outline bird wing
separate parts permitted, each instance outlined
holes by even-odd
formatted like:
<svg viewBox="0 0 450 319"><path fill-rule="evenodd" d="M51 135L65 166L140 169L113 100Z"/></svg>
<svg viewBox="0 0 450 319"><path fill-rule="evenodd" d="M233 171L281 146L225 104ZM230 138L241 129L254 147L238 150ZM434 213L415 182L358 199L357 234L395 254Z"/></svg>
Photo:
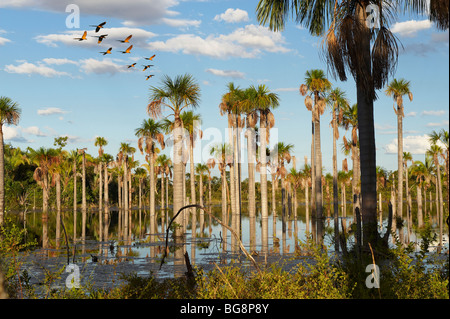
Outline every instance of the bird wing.
<svg viewBox="0 0 450 319"><path fill-rule="evenodd" d="M133 45L132 45L125 51L129 53L133 47Z"/></svg>
<svg viewBox="0 0 450 319"><path fill-rule="evenodd" d="M82 38L82 39L86 39L87 33L87 31L84 31Z"/></svg>
<svg viewBox="0 0 450 319"><path fill-rule="evenodd" d="M98 25L102 27L103 26L107 23L105 22L107 21L103 22L100 24Z"/></svg>
<svg viewBox="0 0 450 319"><path fill-rule="evenodd" d="M130 35L123 41L126 42L127 42L131 39L132 35Z"/></svg>

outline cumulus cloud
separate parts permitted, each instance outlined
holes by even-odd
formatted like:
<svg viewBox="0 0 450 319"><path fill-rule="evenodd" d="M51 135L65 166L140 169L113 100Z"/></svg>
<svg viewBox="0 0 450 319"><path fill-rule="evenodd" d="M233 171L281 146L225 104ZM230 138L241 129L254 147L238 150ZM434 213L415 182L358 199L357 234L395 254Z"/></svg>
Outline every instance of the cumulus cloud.
<svg viewBox="0 0 450 319"><path fill-rule="evenodd" d="M1 46L9 42L10 42L12 41L8 39L3 37L0 37L0 46Z"/></svg>
<svg viewBox="0 0 450 319"><path fill-rule="evenodd" d="M17 127L5 126L3 128L3 137L5 141L22 142L28 142L28 140L23 137L21 133Z"/></svg>
<svg viewBox="0 0 450 319"><path fill-rule="evenodd" d="M71 64L75 64L76 66L77 62L76 61L70 60L66 58L44 58L42 61L47 64L50 65L58 65Z"/></svg>
<svg viewBox="0 0 450 319"><path fill-rule="evenodd" d="M403 152L409 152L412 154L425 154L430 147L429 136L426 134L422 135L408 136L403 138ZM391 142L384 146L385 154L397 154L398 148L398 139L393 139ZM442 146L439 142L438 144Z"/></svg>
<svg viewBox="0 0 450 319"><path fill-rule="evenodd" d="M437 110L439 111L433 110L425 110L427 111L423 111L422 110L421 115L440 116L442 116L446 113L445 112L444 110Z"/></svg>
<svg viewBox="0 0 450 319"><path fill-rule="evenodd" d="M398 22L393 25L391 29L392 32L404 37L415 37L419 31L429 29L432 27L432 23L428 19L426 20L417 21L415 20L411 20L403 22Z"/></svg>
<svg viewBox="0 0 450 319"><path fill-rule="evenodd" d="M217 21L224 21L229 23L233 23L244 22L249 21L249 17L247 11L239 9L235 9L229 8L223 13L215 16L214 20Z"/></svg>
<svg viewBox="0 0 450 319"><path fill-rule="evenodd" d="M22 129L22 132L32 135L38 136L40 137L44 137L48 135L46 134L40 130L37 126L30 126L30 127Z"/></svg>
<svg viewBox="0 0 450 319"><path fill-rule="evenodd" d="M176 53L181 52L185 54L202 55L220 59L227 59L231 57L252 58L259 56L262 52L276 52L285 53L291 51L284 46L284 37L279 33L273 32L262 26L248 25L238 29L229 34L223 35L209 35L203 38L197 35L191 34L184 34L178 35L165 41L155 41L149 43L149 49Z"/></svg>
<svg viewBox="0 0 450 319"><path fill-rule="evenodd" d="M101 33L95 33L95 31L87 31L87 40L83 41L77 41L73 39L81 36L84 31L76 30L72 30L59 33L44 35L39 35L34 38L37 42L52 47L56 47L60 44L75 46L92 48L117 46L119 44L118 40L124 40L128 35L133 35L132 41L134 46L140 47L145 46L149 39L156 36L156 34L141 28L123 27L110 28L106 27L102 29L101 34L107 34L108 36L102 41L100 45L96 42L99 40L95 37Z"/></svg>
<svg viewBox="0 0 450 319"><path fill-rule="evenodd" d="M46 116L56 114L64 114L68 112L58 108L47 108L45 109L41 109L37 111L37 114L42 116Z"/></svg>
<svg viewBox="0 0 450 319"><path fill-rule="evenodd" d="M93 73L96 74L106 74L113 75L117 73L124 72L129 72L127 66L115 63L113 60L109 59L98 60L93 58L88 59L80 60L80 64L81 64L80 68L84 73L89 74Z"/></svg>
<svg viewBox="0 0 450 319"><path fill-rule="evenodd" d="M237 79L239 78L240 79L244 78L245 74L242 72L234 70L225 70L211 69L212 68L206 70L206 72L207 72L217 76L224 77L229 77Z"/></svg>
<svg viewBox="0 0 450 319"><path fill-rule="evenodd" d="M84 20L92 20L92 16L106 16L121 19L128 22L129 25L150 25L160 23L162 18L170 14L170 8L179 4L179 0L130 0L126 1L120 0L77 0L75 2L79 7L81 13L85 16ZM74 3L74 0L38 0L1 0L0 7L31 8L55 12L64 13L67 5ZM96 20L88 24L96 24Z"/></svg>
<svg viewBox="0 0 450 319"><path fill-rule="evenodd" d="M58 71L54 69L44 65L40 63L36 64L30 63L26 61L21 61L22 63L18 65L14 65L10 64L5 66L4 71L9 73L24 74L32 75L33 74L37 74L45 77L68 76L70 76L70 74L66 72Z"/></svg>

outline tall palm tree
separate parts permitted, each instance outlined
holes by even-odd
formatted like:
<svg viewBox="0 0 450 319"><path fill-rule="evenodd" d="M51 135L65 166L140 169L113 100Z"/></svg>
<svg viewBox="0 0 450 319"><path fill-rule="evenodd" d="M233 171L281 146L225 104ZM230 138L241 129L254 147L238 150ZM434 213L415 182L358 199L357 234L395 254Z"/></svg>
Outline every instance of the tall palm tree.
<svg viewBox="0 0 450 319"><path fill-rule="evenodd" d="M129 210L131 206L129 199L129 192L130 192L128 180L129 180L129 174L128 174L130 158L128 157L133 154L137 150L128 143L122 142L120 145L118 158L123 162L123 195L124 217L124 230L125 238L127 238L128 233L129 229L128 218Z"/></svg>
<svg viewBox="0 0 450 319"><path fill-rule="evenodd" d="M338 122L340 123L342 119L343 108L347 107L349 104L344 91L339 88L333 88L330 92L327 98L327 102L331 109L332 114L333 140L333 160L332 158L333 166L333 203L335 226L335 232L338 232L338 208L338 178L337 159L337 155L336 142L339 137Z"/></svg>
<svg viewBox="0 0 450 319"><path fill-rule="evenodd" d="M146 153L150 168L149 175L150 183L150 216L155 216L155 191L156 193L155 184L155 165L156 143L160 144L162 149L165 149L164 135L162 132L162 124L158 122L151 118L143 121L140 127L135 130L135 134L138 138L138 147L141 153L142 154Z"/></svg>
<svg viewBox="0 0 450 319"><path fill-rule="evenodd" d="M343 108L342 118L341 125L347 130L351 129L351 139L349 143L344 135L343 139L344 143L344 147L347 151L351 150L352 168L353 177L352 180L352 201L354 204L354 212L356 207L360 207L360 194L358 184L360 180L360 176L361 172L360 167L361 162L360 153L361 152L360 147L358 136L359 127L360 127L358 120L358 104L354 104L351 106L349 105ZM356 195L356 201L354 200Z"/></svg>
<svg viewBox="0 0 450 319"><path fill-rule="evenodd" d="M270 130L274 125L275 120L271 110L277 108L279 105L279 97L276 93L270 92L269 88L264 85L259 85L258 87L250 86L246 94L251 103L257 111L259 116L260 122L259 130L260 134L260 149L265 150L270 138ZM261 198L261 215L263 219L268 219L268 202L267 179L267 154L264 152L259 152L260 156L259 160L260 164L260 170L259 168L260 176Z"/></svg>
<svg viewBox="0 0 450 319"><path fill-rule="evenodd" d="M432 142L433 140L431 136L430 140L431 144L430 148L426 152L426 154L432 157L436 168L436 196L439 200L438 209L437 208L439 219L439 246L442 247L443 239L443 204L442 191L441 176L439 159L443 154L443 148L438 145Z"/></svg>
<svg viewBox="0 0 450 319"><path fill-rule="evenodd" d="M303 96L307 95L305 101L306 108L312 112L314 148L314 159L315 209L316 218L323 218L322 197L322 157L321 148L320 125L320 117L324 112L326 104L326 93L328 93L331 88L331 83L325 76L324 70L314 69L306 72L305 77L305 84L301 85L300 92ZM312 96L308 95L308 90Z"/></svg>
<svg viewBox="0 0 450 319"><path fill-rule="evenodd" d="M373 104L376 99L376 90L383 88L387 81L389 76L395 74L398 58L398 45L397 40L389 29L389 23L395 20L395 10L423 13L428 10L427 0L408 0L396 2L365 0L357 1L343 1L321 0L310 1L284 0L260 0L257 6L257 18L260 24L269 26L271 30L276 31L283 30L287 19L291 17L298 23L307 28L312 35L323 37L321 52L334 78L338 78L342 81L346 81L348 72L354 77L356 85L359 123L360 123L361 181L364 245L367 246L369 242L373 243L381 239L377 225L376 174L376 153L373 108ZM448 16L445 10L440 10L441 6L433 5L431 21L437 20L440 31L448 25ZM367 22L367 16L366 9L370 3L378 6L379 12L378 31L374 32L373 25ZM441 4L440 0L432 0L436 3Z"/></svg>
<svg viewBox="0 0 450 319"><path fill-rule="evenodd" d="M240 216L241 203L240 194L240 173L239 166L240 162L238 158L239 156L238 149L239 151L238 143L239 129L241 125L241 119L243 94L243 90L235 86L233 82L227 83L227 92L223 94L221 102L219 105L220 115L228 115L228 126L229 142L231 146L233 154L233 158L230 164L230 190L231 206L233 221L237 220L237 216Z"/></svg>
<svg viewBox="0 0 450 319"><path fill-rule="evenodd" d="M210 168L214 168L216 163L218 164L218 168L221 174L222 186L222 221L226 224L228 224L227 213L227 187L226 170L226 166L232 163L232 153L230 144L222 143L224 144L217 144L212 146L210 150L210 155L214 157L208 160L208 164Z"/></svg>
<svg viewBox="0 0 450 319"><path fill-rule="evenodd" d="M174 215L182 208L183 202L183 185L184 181L183 176L182 146L181 144L183 139L182 122L180 115L183 110L187 108L196 108L200 100L200 87L191 75L187 74L186 75L178 76L173 79L166 75L164 77L160 87L151 86L150 91L150 100L147 109L147 111L152 118L156 118L160 116L162 111L162 107L170 108L171 112L168 116L174 116L174 123L173 138L174 142L173 153L174 179L173 177L173 209ZM181 225L181 215L174 221ZM180 235L179 231L176 235Z"/></svg>
<svg viewBox="0 0 450 319"><path fill-rule="evenodd" d="M78 204L77 197L77 176L78 174L77 169L77 165L80 161L81 158L78 152L78 151L73 150L69 153L68 158L68 160L72 165L73 190L73 212L74 218L73 216L74 221L73 230L73 238L74 242L76 240L77 232L77 202Z"/></svg>
<svg viewBox="0 0 450 319"><path fill-rule="evenodd" d="M102 192L103 182L102 176L103 166L102 158L103 154L103 147L107 145L108 144L107 140L103 137L98 136L95 140L94 145L99 148L98 152L99 158L98 168L99 174L99 211L101 212L102 210L103 196ZM100 212L100 216L102 215Z"/></svg>
<svg viewBox="0 0 450 319"><path fill-rule="evenodd" d="M424 163L420 161L414 161L411 167L411 173L414 178L415 176L416 184L416 193L417 209L417 213L418 227L421 228L423 227L423 213L422 188L426 181L427 170Z"/></svg>
<svg viewBox="0 0 450 319"><path fill-rule="evenodd" d="M81 155L82 163L82 240L85 240L86 222L87 207L86 202L86 152L87 148L82 148L84 149L78 149L77 152Z"/></svg>
<svg viewBox="0 0 450 319"><path fill-rule="evenodd" d="M429 134L431 143L434 144L438 143L438 141L443 144L442 147L444 148L445 154L444 158L446 163L447 186L447 190L449 189L450 182L449 171L449 132L443 129L442 128L439 132L433 131L430 135ZM447 203L450 203L449 199L449 195L450 193L448 190L447 193Z"/></svg>
<svg viewBox="0 0 450 319"><path fill-rule="evenodd" d="M395 79L391 82L390 82L385 91L386 95L392 97L396 103L397 107L394 106L394 111L397 116L398 142L398 195L397 212L401 219L402 218L403 196L403 119L404 115L403 98L404 95L408 95L411 102L413 100L413 96L410 90L410 81L406 81L405 79Z"/></svg>
<svg viewBox="0 0 450 319"><path fill-rule="evenodd" d="M201 120L201 114L196 114L191 110L182 112L181 117L183 124L184 129L186 130L189 135L188 144L189 150L190 172L190 192L191 196L190 201L191 204L197 204L196 198L195 183L195 172L194 153L195 141L202 138L202 131L200 130ZM192 213L194 213L196 209L192 209ZM201 210L201 214L204 212Z"/></svg>
<svg viewBox="0 0 450 319"><path fill-rule="evenodd" d="M286 198L286 182L288 174L288 171L285 166L285 162L290 163L291 159L291 152L293 152L294 144L286 144L282 142L278 142L276 146L276 155L278 160L277 167L278 175L280 176L281 182L282 207L283 216L285 216Z"/></svg>
<svg viewBox="0 0 450 319"><path fill-rule="evenodd" d="M37 166L34 172L33 177L34 179L42 189L43 193L43 209L42 218L44 222L48 222L48 210L50 186L50 174L52 165L57 161L58 155L55 149L42 147L36 150L28 148L29 157L31 162ZM47 227L43 226L43 248L48 248L48 238Z"/></svg>
<svg viewBox="0 0 450 319"><path fill-rule="evenodd" d="M17 102L12 101L10 98L2 96L0 99L0 225L4 224L3 223L5 211L5 175L4 148L3 125L17 125L20 119L21 110Z"/></svg>
<svg viewBox="0 0 450 319"><path fill-rule="evenodd" d="M412 208L411 199L409 187L409 179L408 162L413 161L412 154L409 152L403 152L403 162L405 174L405 190L406 194L405 195L407 203L407 214L409 231L411 230L412 224L412 215L411 210Z"/></svg>

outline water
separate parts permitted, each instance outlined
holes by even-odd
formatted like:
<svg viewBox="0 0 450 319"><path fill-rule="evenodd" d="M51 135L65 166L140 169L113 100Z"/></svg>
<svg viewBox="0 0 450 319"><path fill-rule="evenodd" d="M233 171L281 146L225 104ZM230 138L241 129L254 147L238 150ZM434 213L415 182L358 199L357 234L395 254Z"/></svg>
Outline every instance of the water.
<svg viewBox="0 0 450 319"><path fill-rule="evenodd" d="M30 212L23 220L23 214L18 215L28 230L28 236L38 236L41 247L23 255L23 267L30 276L30 284L42 285L46 274L59 272L59 276L55 276L52 287L61 289L70 273L65 270L68 263L77 265L80 272L81 284L91 283L95 288L108 288L123 282L121 274L136 273L141 276L147 276L151 273L157 278L171 278L184 275L186 271L185 253L187 253L191 264L210 270L216 267L232 263L252 269L253 265L239 248L239 243L231 233L206 213L202 215L199 209L195 216L186 209L184 235L181 242L175 243L172 237L172 232L169 232L169 252L161 269L160 264L164 254L167 223L167 216L159 211L153 219L148 210L133 209L126 224L123 211L111 208L106 224L104 218L100 223L98 211L89 211L86 216L86 237L81 239L82 213L77 211L76 222L77 235L74 242L74 220L73 211L62 211L63 225L67 233L69 244L69 253L66 245L64 232L61 224L59 245L56 240L57 216L55 212L50 212L46 223L40 212ZM292 212L283 218L281 208L277 212L275 218L271 212L267 221L262 220L259 211L253 220L245 213L247 207L243 206L239 232L245 249L255 261L266 265L279 260L284 260L287 267L291 267L306 257L299 257L298 241L306 242L307 234L317 229L313 220L307 218L305 206L299 205L296 215ZM326 206L324 210L325 219L324 224L324 243L332 254L334 250L333 238L334 230L333 221ZM405 221L405 226L401 231L397 230L400 238L405 241L419 241L413 227L409 236ZM345 217L339 217L347 230L354 220L350 203ZM220 219L222 207L212 207L212 214ZM432 215L434 231L439 232L435 211ZM47 229L48 243L47 247L42 239L44 227ZM382 234L386 230L387 213L382 216L383 223ZM444 236L444 246L448 248L448 231ZM438 243L434 241L431 248L435 249ZM350 243L355 240L348 234Z"/></svg>

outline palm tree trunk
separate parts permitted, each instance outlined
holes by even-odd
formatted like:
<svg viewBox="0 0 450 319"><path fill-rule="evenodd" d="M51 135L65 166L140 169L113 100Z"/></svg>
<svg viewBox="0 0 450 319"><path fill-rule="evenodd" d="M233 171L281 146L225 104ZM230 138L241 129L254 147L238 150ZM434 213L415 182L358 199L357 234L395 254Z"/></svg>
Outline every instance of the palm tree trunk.
<svg viewBox="0 0 450 319"><path fill-rule="evenodd" d="M86 163L85 154L83 151L82 158L82 238L83 242L85 240L86 230L86 216L87 212L86 199Z"/></svg>
<svg viewBox="0 0 450 319"><path fill-rule="evenodd" d="M441 180L440 167L438 159L436 157L435 161L435 165L437 169L437 196L435 197L439 197L438 211L439 221L439 245L442 249L443 241L443 213L444 215L443 206L443 202L442 185Z"/></svg>
<svg viewBox="0 0 450 319"><path fill-rule="evenodd" d="M99 210L101 213L103 206L102 208L103 202L103 198L102 189L103 185L102 174L103 166L101 162L99 164Z"/></svg>
<svg viewBox="0 0 450 319"><path fill-rule="evenodd" d="M150 179L149 184L150 182L150 218L153 219L155 215L155 191L156 193L155 184L155 177L154 162L154 158L153 153L150 149L149 156L149 162L150 170L149 174Z"/></svg>
<svg viewBox="0 0 450 319"><path fill-rule="evenodd" d="M162 212L164 212L166 207L165 204L165 187L164 182L165 184L164 178L164 174L165 173L161 172L161 208Z"/></svg>
<svg viewBox="0 0 450 319"><path fill-rule="evenodd" d="M108 174L107 165L105 162L104 169L104 228L105 226L104 236L105 240L108 240L108 235L107 228L108 230L109 204L109 179Z"/></svg>
<svg viewBox="0 0 450 319"><path fill-rule="evenodd" d="M252 218L256 216L256 204L255 181L255 133L254 129L250 128L247 132L247 137L248 171L248 188L249 186L248 195L248 201L249 217Z"/></svg>
<svg viewBox="0 0 450 319"><path fill-rule="evenodd" d="M418 183L416 187L417 193L417 197L418 213L417 211L418 226L420 229L423 225L423 211L422 198L422 194L421 185L419 184Z"/></svg>
<svg viewBox="0 0 450 319"><path fill-rule="evenodd" d="M77 231L77 179L76 164L76 160L74 160L73 169L73 179L74 183L73 188L74 193L73 198L73 212L74 216L73 237L73 241L76 241Z"/></svg>
<svg viewBox="0 0 450 319"><path fill-rule="evenodd" d="M61 218L61 187L60 176L58 172L55 177L56 179L56 186L55 184L56 192L56 206L57 210L56 223L55 240L56 238L56 248L59 248L60 242L60 238Z"/></svg>
<svg viewBox="0 0 450 319"><path fill-rule="evenodd" d="M312 198L315 198L316 189L315 184L315 174L316 176L315 167L315 130L314 119L314 115L312 115L312 120L311 124L312 128L312 132L311 151L311 179L312 183L311 190L311 200L312 216L316 217L316 204L314 199Z"/></svg>
<svg viewBox="0 0 450 319"><path fill-rule="evenodd" d="M403 218L402 210L403 206L403 132L402 113L399 106L397 106L397 110L398 140L398 188L397 186L398 192L398 198L397 211L400 218Z"/></svg>
<svg viewBox="0 0 450 319"><path fill-rule="evenodd" d="M173 160L174 173L173 178L173 216L182 208L184 204L183 191L183 185L185 181L183 177L183 170L184 162L183 164L182 142L183 138L182 137L182 123L179 114L175 113L174 129L173 131L174 137ZM183 215L185 214L180 214L175 220L176 224L182 225L184 220ZM181 228L177 228L175 232L175 236L182 236Z"/></svg>
<svg viewBox="0 0 450 319"><path fill-rule="evenodd" d="M5 171L4 164L5 166L4 157L4 143L3 130L3 126L4 125L0 124L0 226L2 225L4 221L5 211Z"/></svg>
<svg viewBox="0 0 450 319"><path fill-rule="evenodd" d="M43 233L43 239L42 247L47 249L48 245L48 211L49 191L49 187L48 176L49 175L45 174L43 179L43 211L42 215Z"/></svg>
<svg viewBox="0 0 450 319"><path fill-rule="evenodd" d="M128 158L126 154L125 157L124 163L123 184L123 204L124 208L123 213L123 218L124 236L124 240L126 241L128 237L128 211L129 207L128 198L128 177L127 179L128 173Z"/></svg>
<svg viewBox="0 0 450 319"><path fill-rule="evenodd" d="M267 169L266 146L266 138L268 133L266 126L266 115L264 111L261 111L260 118L260 127L261 131L260 140L261 148L260 155L260 159L261 167L260 165L261 197L261 211L262 219L268 220L268 200L267 195L268 197L267 186Z"/></svg>
<svg viewBox="0 0 450 319"><path fill-rule="evenodd" d="M189 154L190 158L190 186L191 200L191 204L197 204L196 200L195 179L194 158L193 152L194 146L194 140L193 136L190 136ZM191 212L193 215L196 214L196 209L192 207Z"/></svg>
<svg viewBox="0 0 450 319"><path fill-rule="evenodd" d="M338 213L338 192L337 169L337 157L336 142L336 138L335 133L337 129L336 114L336 109L333 109L332 115L333 127L333 134L332 132L333 138L333 198L334 220L334 225L335 243L335 247L336 253L339 249L339 236Z"/></svg>

